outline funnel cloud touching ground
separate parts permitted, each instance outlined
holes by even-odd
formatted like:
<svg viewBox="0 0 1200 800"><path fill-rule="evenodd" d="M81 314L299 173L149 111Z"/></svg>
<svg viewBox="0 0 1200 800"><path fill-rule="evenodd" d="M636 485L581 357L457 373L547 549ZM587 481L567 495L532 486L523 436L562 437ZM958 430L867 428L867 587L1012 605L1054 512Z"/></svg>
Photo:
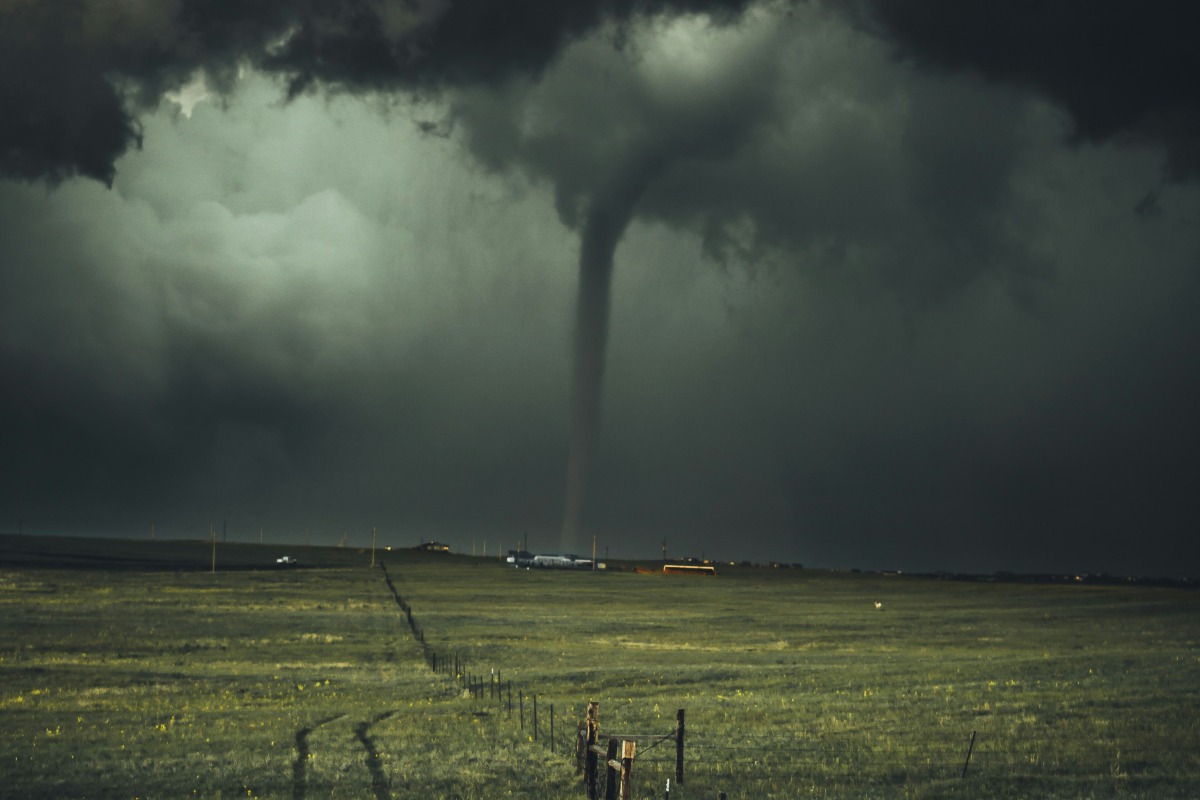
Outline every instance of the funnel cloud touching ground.
<svg viewBox="0 0 1200 800"><path fill-rule="evenodd" d="M457 546L558 548L563 526L580 304L596 308L591 457L576 530L618 557L676 553L873 568L1197 574L1196 542L1198 218L1194 70L1165 3L1130 8L1060 3L1056 14L955 10L956 25L977 26L980 48L962 53L953 31L912 4L520 3L486 26L488 3L86 3L0 5L0 439L0 529L200 536L225 520L231 538L367 542L371 525L395 545L436 537ZM580 265L601 290L588 302Z"/></svg>

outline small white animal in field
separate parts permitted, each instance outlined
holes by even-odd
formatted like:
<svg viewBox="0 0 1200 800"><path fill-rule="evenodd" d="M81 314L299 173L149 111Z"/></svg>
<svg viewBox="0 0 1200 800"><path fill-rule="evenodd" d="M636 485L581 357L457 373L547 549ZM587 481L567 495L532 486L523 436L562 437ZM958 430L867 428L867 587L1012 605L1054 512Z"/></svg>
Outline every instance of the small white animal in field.
<svg viewBox="0 0 1200 800"><path fill-rule="evenodd" d="M881 601L875 601L874 605L877 610L882 609L883 605Z"/></svg>

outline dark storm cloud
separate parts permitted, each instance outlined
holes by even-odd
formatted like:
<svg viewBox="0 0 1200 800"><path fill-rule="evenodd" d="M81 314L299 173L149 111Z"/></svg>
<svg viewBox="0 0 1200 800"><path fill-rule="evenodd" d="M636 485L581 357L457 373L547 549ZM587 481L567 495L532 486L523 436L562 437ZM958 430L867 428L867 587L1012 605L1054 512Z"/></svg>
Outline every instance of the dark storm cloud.
<svg viewBox="0 0 1200 800"><path fill-rule="evenodd" d="M84 179L66 181L54 189L11 182L0 183L0 416L6 456L0 463L5 530L93 530L138 535L157 520L159 535L201 534L227 514L233 536L259 531L319 531L403 516L409 537L443 535L463 520L522 518L562 501L526 485L552 464L561 490L563 362L561 345L570 294L540 276L537 249L553 239L521 218L553 207L546 197L522 201L503 187L471 185L456 148L389 124L375 109L357 101L304 97L281 106L277 84L248 74L222 109L203 102L188 120L167 108L146 117L147 147L124 157L112 192ZM513 322L513 308L523 302L552 311Z"/></svg>
<svg viewBox="0 0 1200 800"><path fill-rule="evenodd" d="M1078 140L1097 141L1118 137L1159 143L1167 147L1169 175L1177 180L1200 176L1200 86L1194 76L1200 73L1200 51L1196 46L1189 8L1172 0L1156 0L1134 4L1113 0L1080 3L1075 0L1023 0L1019 2L967 3L950 0L869 0L862 5L871 24L899 44L900 52L920 64L954 70L972 70L990 79L1028 87L1046 94L1070 113Z"/></svg>
<svg viewBox="0 0 1200 800"><path fill-rule="evenodd" d="M788 11L771 6L748 13L738 27L717 27L700 20L640 26L629 35L627 54L596 40L566 50L553 74L537 81L515 80L498 89L456 93L453 111L477 160L494 169L515 168L552 184L563 223L580 228L593 197L628 174L639 179L632 216L702 233L707 255L727 265L819 269L841 281L891 287L915 309L938 301L985 273L1005 282L1014 295L1028 297L1050 268L1028 248L1028 231L1019 227L1012 176L1029 156L1030 128L1039 124L1030 100L1012 91L988 90L971 77L915 75L892 70L884 43L855 33L836 17L811 6Z"/></svg>
<svg viewBox="0 0 1200 800"><path fill-rule="evenodd" d="M680 552L863 567L1194 572L1197 461L1197 185L1160 180L1164 153L1186 164L1164 121L1186 119L1185 89L1150 96L1142 110L1123 88L1107 124L1074 99L1086 75L1115 75L1121 68L1033 57L1028 73L1002 57L938 56L949 32L918 36L917 5L878 3L880 16L847 18L840 3L316 3L0 3L2 170L19 181L0 181L0 528L68 530L200 535L227 513L234 535L288 532L325 544L375 525L397 545L438 537L467 550L473 537L556 546L562 520L573 300L580 270L604 291L583 303L602 323L591 358L603 366L603 426L595 440L587 524L617 556ZM202 70L215 102L159 102ZM1062 52L1099 53L1081 26ZM1015 42L1049 42L1045 34L1008 25ZM1125 65L1142 82L1167 72ZM970 12L1017 16L1024 4Z"/></svg>
<svg viewBox="0 0 1200 800"><path fill-rule="evenodd" d="M316 301L300 287L279 287L277 304L254 302L250 281L230 282L227 275L150 240L143 207L130 210L97 199L109 195L91 183L76 188L75 196L9 185L0 194L0 258L0 370L5 386L0 402L7 456L0 468L11 491L6 501L11 513L73 515L81 507L101 516L132 506L168 507L188 494L180 488L224 473L219 489L231 500L246 489L249 461L260 460L281 477L292 457L338 416L311 365L320 333L293 315ZM167 238L176 248L188 237L186 232Z"/></svg>
<svg viewBox="0 0 1200 800"><path fill-rule="evenodd" d="M239 66L252 66L284 77L293 96L319 81L324 87L353 91L423 90L468 83L494 83L513 73L536 74L550 62L565 43L586 34L602 22L670 11L730 15L746 4L741 0L596 0L566 3L526 0L522 2L378 0L230 2L226 0L182 0L178 3L131 1L112 3L71 0L59 3L4 3L0 16L0 174L13 178L61 180L77 173L111 185L116 158L141 141L138 113L155 106L166 91L180 87L197 69L203 69L214 89L229 90Z"/></svg>
<svg viewBox="0 0 1200 800"><path fill-rule="evenodd" d="M1193 397L1197 388L1170 366L1135 377L1139 349L1175 351L1176 366L1193 357L1192 334L1161 337L1141 327L1141 308L1119 324L1130 343L1082 375L1078 367L1113 349L1100 308L1141 290L1122 259L1164 259L1157 281L1193 296L1185 256L1126 253L1093 228L1088 243L1055 207L1065 201L1080 226L1114 213L1109 228L1132 240L1141 237L1133 208L1157 178L1132 179L1110 169L1124 150L1077 136L1072 151L1061 151L1061 118L1040 94L972 71L897 69L890 39L863 35L810 7L769 18L770 32L756 31L752 11L735 30L678 22L632 29L625 52L612 51L598 38L569 47L546 77L456 95L453 115L477 160L497 170L513 169L550 183L564 224L585 230L590 197L634 164L633 222L700 234L709 258L781 283L779 307L746 325L764 338L728 362L715 353L691 365L702 375L672 386L653 368L630 366L626 360L650 361L651 344L616 323L593 512L598 527L612 529L639 519L642 530L755 528L780 537L788 529L821 560L833 560L851 537L876 565L911 565L915 542L935 564L968 563L981 553L1015 567L1089 560L1091 551L1111 551L1121 526L1154 527L1166 540L1178 535L1194 470L1167 441L1196 439L1196 427L1173 401L1158 414L1148 411L1157 396ZM659 352L658 368L679 379L679 353L706 347L700 336ZM1096 170L1095 196L1054 187L1078 169ZM1050 342L1067 330L1085 343L1048 352L1028 338L1031 324ZM704 55L669 71L672 35ZM980 361L948 355L937 340L956 341L965 332ZM660 268L632 248L615 267L649 274ZM827 318L804 297L814 291L854 322ZM714 131L715 147L698 146L680 131ZM1179 321L1186 302L1163 303L1163 319ZM1124 503L1112 493L1122 485L1145 504ZM1110 281L1099 300L1090 270ZM1005 308L991 328L968 317L994 315ZM646 315L678 313L678 308L641 308ZM1074 307L1074 290L1094 304Z"/></svg>

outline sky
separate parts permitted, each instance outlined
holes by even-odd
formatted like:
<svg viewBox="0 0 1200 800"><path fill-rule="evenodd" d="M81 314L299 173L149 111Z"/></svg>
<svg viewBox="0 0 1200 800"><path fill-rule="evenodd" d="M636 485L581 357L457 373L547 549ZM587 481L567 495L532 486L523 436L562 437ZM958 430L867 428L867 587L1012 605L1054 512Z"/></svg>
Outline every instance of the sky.
<svg viewBox="0 0 1200 800"><path fill-rule="evenodd" d="M1200 369L1200 58L1175 3L725 0L308 0L75 0L59 3L0 1L0 532L204 538L213 527L231 540L366 545L442 540L462 552L530 547L644 559L669 554L866 569L1200 576Z"/></svg>

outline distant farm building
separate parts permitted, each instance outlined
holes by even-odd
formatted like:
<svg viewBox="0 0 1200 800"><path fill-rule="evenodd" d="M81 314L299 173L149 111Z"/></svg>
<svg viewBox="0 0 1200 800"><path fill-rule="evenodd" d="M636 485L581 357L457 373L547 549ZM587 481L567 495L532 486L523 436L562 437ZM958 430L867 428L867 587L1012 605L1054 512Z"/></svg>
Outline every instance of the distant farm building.
<svg viewBox="0 0 1200 800"><path fill-rule="evenodd" d="M450 549L448 545L434 541L430 541L428 542L424 542L417 546L415 549L428 552L449 552Z"/></svg>
<svg viewBox="0 0 1200 800"><path fill-rule="evenodd" d="M593 568L593 561L573 554L540 554L534 556L532 565L537 568L570 569L584 569L589 570Z"/></svg>
<svg viewBox="0 0 1200 800"><path fill-rule="evenodd" d="M596 568L603 569L605 565L599 564L594 564L592 560L572 554L535 554L525 551L509 551L507 562L517 567L525 568L591 570Z"/></svg>

